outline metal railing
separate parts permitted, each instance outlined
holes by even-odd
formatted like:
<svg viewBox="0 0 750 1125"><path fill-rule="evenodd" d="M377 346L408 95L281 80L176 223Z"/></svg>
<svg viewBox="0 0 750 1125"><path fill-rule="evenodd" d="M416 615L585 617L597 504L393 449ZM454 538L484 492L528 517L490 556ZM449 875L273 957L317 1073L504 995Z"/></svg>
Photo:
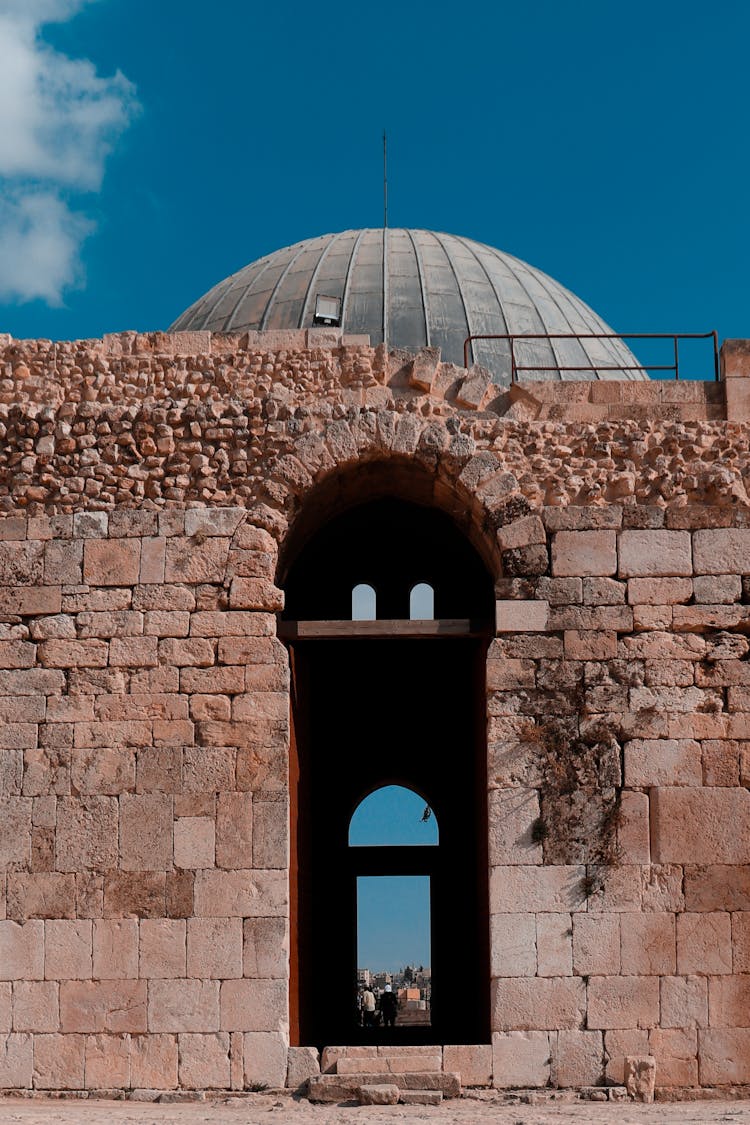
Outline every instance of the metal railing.
<svg viewBox="0 0 750 1125"><path fill-rule="evenodd" d="M562 333L510 334L471 334L464 340L464 367L469 368L469 348L475 340L503 340L509 343L511 366L511 383L517 383L519 372L530 371L568 372L573 371L618 371L672 372L675 380L679 380L679 340L713 340L714 377L717 382L720 378L719 344L717 331L705 333L640 333L636 334L622 333ZM609 365L591 361L565 366L555 364L547 366L536 363L519 365L516 360L515 343L531 340L621 340L672 340L674 360L671 364L651 364L637 363L630 365L615 363Z"/></svg>

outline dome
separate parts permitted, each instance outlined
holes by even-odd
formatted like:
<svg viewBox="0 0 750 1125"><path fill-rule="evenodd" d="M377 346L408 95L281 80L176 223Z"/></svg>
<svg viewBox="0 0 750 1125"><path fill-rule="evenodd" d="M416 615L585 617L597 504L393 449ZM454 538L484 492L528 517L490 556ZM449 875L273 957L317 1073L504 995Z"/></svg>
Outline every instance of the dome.
<svg viewBox="0 0 750 1125"><path fill-rule="evenodd" d="M369 335L371 343L406 349L438 346L443 360L463 366L465 338L482 333L509 335L612 333L611 329L581 299L539 270L510 255L467 238L424 230L388 229L352 230L305 240L253 262L213 287L174 322L169 331L207 330L239 333L250 330L312 328L319 296L340 300L340 323L345 333ZM539 339L514 342L514 353L520 379L644 379L648 377L620 339ZM471 343L470 360L489 369L498 385L510 382L510 346L508 340L478 340Z"/></svg>

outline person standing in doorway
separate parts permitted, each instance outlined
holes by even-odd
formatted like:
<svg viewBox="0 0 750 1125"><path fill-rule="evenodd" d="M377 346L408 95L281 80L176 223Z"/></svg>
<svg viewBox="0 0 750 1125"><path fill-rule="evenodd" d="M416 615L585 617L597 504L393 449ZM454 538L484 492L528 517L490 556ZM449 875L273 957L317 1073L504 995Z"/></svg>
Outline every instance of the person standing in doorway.
<svg viewBox="0 0 750 1125"><path fill-rule="evenodd" d="M386 983L384 991L380 999L380 1007L385 1027L395 1027L396 1018L398 1007L398 1000L396 995L392 990L392 986Z"/></svg>
<svg viewBox="0 0 750 1125"><path fill-rule="evenodd" d="M368 985L365 989L362 995L362 1005L364 1021L364 1027L371 1028L374 1026L374 1022L376 1003L374 994Z"/></svg>

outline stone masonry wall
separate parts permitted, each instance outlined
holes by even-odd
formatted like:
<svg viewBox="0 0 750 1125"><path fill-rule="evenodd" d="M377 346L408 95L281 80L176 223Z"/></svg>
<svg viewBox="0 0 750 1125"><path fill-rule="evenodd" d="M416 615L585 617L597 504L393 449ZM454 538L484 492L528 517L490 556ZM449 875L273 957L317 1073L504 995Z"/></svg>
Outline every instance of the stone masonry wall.
<svg viewBox="0 0 750 1125"><path fill-rule="evenodd" d="M336 482L357 482L364 464L392 470L400 494L447 509L477 545L497 577L497 632L487 664L493 1025L491 1074L497 1086L620 1082L625 1054L656 1056L658 1086L750 1084L750 500L750 426L742 419L743 372L727 367L726 389L681 389L682 409L658 386L638 383L647 418L624 385L609 384L603 412L574 420L531 418L524 389L498 398L483 372L445 366L432 351L409 358L326 333L248 339L121 336L83 344L5 341L0 400L0 760L0 1089L239 1088L254 1082L285 1083L288 1045L289 665L276 631L278 560L298 516L335 504ZM580 393L530 388L536 403Z"/></svg>

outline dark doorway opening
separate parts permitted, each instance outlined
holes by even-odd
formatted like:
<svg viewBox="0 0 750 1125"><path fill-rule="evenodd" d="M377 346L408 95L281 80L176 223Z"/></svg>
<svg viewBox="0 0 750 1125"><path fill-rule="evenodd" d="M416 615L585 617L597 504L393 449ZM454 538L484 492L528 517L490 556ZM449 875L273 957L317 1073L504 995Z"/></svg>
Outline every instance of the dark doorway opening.
<svg viewBox="0 0 750 1125"><path fill-rule="evenodd" d="M486 795L485 662L494 605L493 583L477 554L448 517L439 511L395 500L378 500L350 510L330 521L299 550L287 577L285 622L323 623L325 640L312 631L289 632L293 679L292 844L292 1041L304 1044L483 1042L489 1039L489 939ZM430 1020L387 1029L361 1026L357 1002L357 880L387 877L429 878L430 957ZM440 825L440 847L349 847L349 826L353 814L368 793L386 785L401 785L422 796ZM363 583L375 590L377 622L386 630L365 638L352 633L352 590ZM422 636L410 613L411 592L418 583L432 587L435 619ZM449 620L454 627L443 635L440 625ZM400 636L401 620L411 628Z"/></svg>

